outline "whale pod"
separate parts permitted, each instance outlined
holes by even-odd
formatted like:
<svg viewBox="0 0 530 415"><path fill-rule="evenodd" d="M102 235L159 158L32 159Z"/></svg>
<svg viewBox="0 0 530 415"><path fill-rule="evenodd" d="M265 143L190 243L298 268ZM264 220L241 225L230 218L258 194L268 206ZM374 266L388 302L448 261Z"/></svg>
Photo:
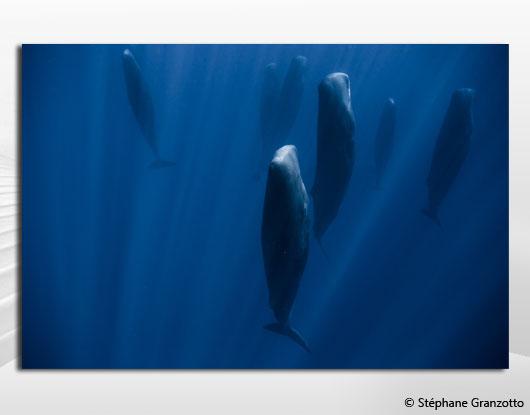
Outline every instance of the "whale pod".
<svg viewBox="0 0 530 415"><path fill-rule="evenodd" d="M319 243L322 236L336 216L343 199L353 171L355 150L354 142L355 122L353 111L351 106L350 85L348 76L343 73L331 73L320 82L319 89L317 139L317 162L315 178L311 193L314 204L314 234Z"/></svg>
<svg viewBox="0 0 530 415"><path fill-rule="evenodd" d="M265 326L266 329L289 337L307 351L309 351L306 341L290 324L290 314L297 294L300 281L307 261L309 240L308 196L300 172L296 147L289 144L277 150L269 166L264 205L261 233L261 242L264 265L269 295L269 305L274 313L276 322Z"/></svg>
<svg viewBox="0 0 530 415"><path fill-rule="evenodd" d="M427 180L428 194L427 206L421 211L440 226L438 214L440 206L450 189L462 166L468 154L471 141L473 126L472 106L474 94L473 89L464 88L454 91L434 148L430 169Z"/></svg>
<svg viewBox="0 0 530 415"><path fill-rule="evenodd" d="M128 99L143 136L151 149L156 159L151 165L153 167L161 167L170 166L174 164L173 162L161 159L159 154L158 141L156 130L154 106L150 90L142 74L140 67L130 49L125 49L122 55L122 61Z"/></svg>
<svg viewBox="0 0 530 415"><path fill-rule="evenodd" d="M383 108L375 141L375 151L374 158L376 170L376 186L379 187L387 165L392 154L394 143L394 137L396 118L396 105L393 98L388 98Z"/></svg>

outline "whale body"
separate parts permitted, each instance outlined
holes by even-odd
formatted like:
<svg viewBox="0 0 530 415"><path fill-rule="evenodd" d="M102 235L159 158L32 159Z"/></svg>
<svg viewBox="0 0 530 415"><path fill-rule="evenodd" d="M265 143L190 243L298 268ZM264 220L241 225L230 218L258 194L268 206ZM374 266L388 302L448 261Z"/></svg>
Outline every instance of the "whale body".
<svg viewBox="0 0 530 415"><path fill-rule="evenodd" d="M308 255L309 237L308 196L300 172L296 147L288 145L277 150L269 166L264 205L261 233L261 242L264 265L269 295L269 305L275 316L276 322L263 327L290 338L307 351L309 351L306 341L290 324L290 316L307 260Z"/></svg>
<svg viewBox="0 0 530 415"><path fill-rule="evenodd" d="M125 49L122 55L123 68L128 99L143 136L151 149L156 159L151 165L153 167L163 167L173 165L174 163L160 158L158 147L158 140L156 132L155 115L153 102L150 90L142 74L140 67L130 49Z"/></svg>
<svg viewBox="0 0 530 415"><path fill-rule="evenodd" d="M393 150L394 142L394 137L396 118L396 105L394 99L388 98L383 109L380 120L375 142L375 155L374 153L376 172L376 186L379 187Z"/></svg>
<svg viewBox="0 0 530 415"><path fill-rule="evenodd" d="M281 88L277 111L278 111L277 122L277 132L285 141L296 120L301 104L304 90L305 76L307 69L307 58L300 55L292 59L287 73Z"/></svg>
<svg viewBox="0 0 530 415"><path fill-rule="evenodd" d="M260 158L258 175L265 170L275 151L281 145L279 139L276 128L278 104L281 84L276 63L271 63L265 67L261 91L259 119L260 129Z"/></svg>
<svg viewBox="0 0 530 415"><path fill-rule="evenodd" d="M445 198L456 178L468 154L473 130L473 124L472 107L474 91L468 88L464 88L454 91L434 148L430 169L427 180L428 194L427 206L421 211L440 226L440 221L438 215L439 208Z"/></svg>
<svg viewBox="0 0 530 415"><path fill-rule="evenodd" d="M266 66L264 73L261 92L260 107L260 134L265 140L270 138L275 135L275 131L277 108L281 84L276 63L271 63ZM269 161L272 157L272 153L268 159Z"/></svg>
<svg viewBox="0 0 530 415"><path fill-rule="evenodd" d="M296 56L291 62L283 81L281 81L277 65L273 63L268 64L265 69L261 89L261 95L259 106L260 159L255 177L259 178L276 150L287 143L289 134L296 120L302 101L304 89L305 75L307 68L307 58L303 56Z"/></svg>
<svg viewBox="0 0 530 415"><path fill-rule="evenodd" d="M317 138L317 164L314 184L311 191L314 208L314 234L319 243L322 236L336 216L343 199L352 174L354 165L355 147L354 143L355 121L351 105L350 86L348 75L341 73L332 73L325 77L320 83L318 91L319 96Z"/></svg>

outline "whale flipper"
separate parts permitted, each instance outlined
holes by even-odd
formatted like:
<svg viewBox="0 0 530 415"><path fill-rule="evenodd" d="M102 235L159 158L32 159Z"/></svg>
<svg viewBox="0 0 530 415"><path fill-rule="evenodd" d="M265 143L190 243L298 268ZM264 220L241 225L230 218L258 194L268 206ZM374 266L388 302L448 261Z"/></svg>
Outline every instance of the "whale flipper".
<svg viewBox="0 0 530 415"><path fill-rule="evenodd" d="M311 353L307 343L300 333L289 325L285 325L280 323L272 323L264 326L265 329L270 331L290 338L296 343L303 348L306 352Z"/></svg>

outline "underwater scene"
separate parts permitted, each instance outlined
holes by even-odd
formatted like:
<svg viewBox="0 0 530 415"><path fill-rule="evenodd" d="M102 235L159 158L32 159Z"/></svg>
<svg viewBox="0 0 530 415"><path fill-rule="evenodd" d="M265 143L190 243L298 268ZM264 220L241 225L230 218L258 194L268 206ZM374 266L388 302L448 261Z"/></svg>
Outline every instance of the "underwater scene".
<svg viewBox="0 0 530 415"><path fill-rule="evenodd" d="M397 369L508 368L508 45L391 45L191 44L187 45L23 45L21 67L21 243L21 368L33 369Z"/></svg>

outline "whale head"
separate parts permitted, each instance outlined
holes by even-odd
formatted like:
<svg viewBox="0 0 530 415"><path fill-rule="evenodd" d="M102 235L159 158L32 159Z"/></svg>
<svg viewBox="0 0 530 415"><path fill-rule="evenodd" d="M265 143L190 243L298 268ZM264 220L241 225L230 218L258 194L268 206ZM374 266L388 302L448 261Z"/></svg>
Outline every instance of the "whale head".
<svg viewBox="0 0 530 415"><path fill-rule="evenodd" d="M297 148L293 145L285 145L276 151L272 160L269 166L269 176L275 179L284 180L291 175L300 176L300 171L298 159Z"/></svg>
<svg viewBox="0 0 530 415"><path fill-rule="evenodd" d="M122 54L122 58L124 62L134 62L136 61L134 57L134 56L130 50L128 48L124 50Z"/></svg>
<svg viewBox="0 0 530 415"><path fill-rule="evenodd" d="M307 61L308 61L306 57L301 55L299 55L292 59L291 66L292 71L293 69L293 74L295 74L298 76L303 76L305 73L307 69Z"/></svg>
<svg viewBox="0 0 530 415"><path fill-rule="evenodd" d="M350 81L348 75L340 72L328 74L322 81L319 86L319 95L322 100L331 104L338 104L344 106L349 107L351 103L350 88Z"/></svg>
<svg viewBox="0 0 530 415"><path fill-rule="evenodd" d="M122 56L122 61L125 69L129 71L140 71L139 66L134 55L133 54L130 49L129 50L128 48L123 51Z"/></svg>
<svg viewBox="0 0 530 415"><path fill-rule="evenodd" d="M327 119L331 129L337 129L343 132L342 137L352 136L354 127L354 117L351 104L350 81L348 75L340 72L328 74L320 83L318 88L319 100L319 118Z"/></svg>
<svg viewBox="0 0 530 415"><path fill-rule="evenodd" d="M270 63L265 67L265 71L268 72L273 72L277 70L277 64L273 62L271 63Z"/></svg>

